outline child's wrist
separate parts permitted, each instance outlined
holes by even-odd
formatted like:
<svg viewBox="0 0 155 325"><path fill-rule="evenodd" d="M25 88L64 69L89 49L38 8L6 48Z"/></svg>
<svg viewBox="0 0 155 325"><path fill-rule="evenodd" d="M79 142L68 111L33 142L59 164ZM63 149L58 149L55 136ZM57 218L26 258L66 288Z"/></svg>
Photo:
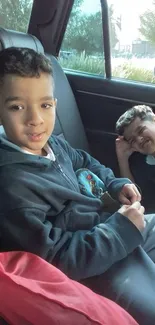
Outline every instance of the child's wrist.
<svg viewBox="0 0 155 325"><path fill-rule="evenodd" d="M124 157L123 155L122 159L118 160L119 165L122 169L123 168L129 167L129 158L128 157Z"/></svg>
<svg viewBox="0 0 155 325"><path fill-rule="evenodd" d="M120 152L122 153L117 153L117 157L119 161L125 160L129 161L128 160L131 155L130 153Z"/></svg>

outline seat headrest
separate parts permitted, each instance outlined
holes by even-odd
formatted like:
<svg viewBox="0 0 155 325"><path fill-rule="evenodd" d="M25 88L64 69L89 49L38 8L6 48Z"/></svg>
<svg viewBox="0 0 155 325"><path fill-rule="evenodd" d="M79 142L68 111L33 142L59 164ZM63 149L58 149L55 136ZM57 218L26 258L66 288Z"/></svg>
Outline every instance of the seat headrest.
<svg viewBox="0 0 155 325"><path fill-rule="evenodd" d="M32 49L39 53L44 53L44 51L43 47L41 43L35 36L28 34L5 29L0 27L0 51L7 48L12 47L24 47Z"/></svg>

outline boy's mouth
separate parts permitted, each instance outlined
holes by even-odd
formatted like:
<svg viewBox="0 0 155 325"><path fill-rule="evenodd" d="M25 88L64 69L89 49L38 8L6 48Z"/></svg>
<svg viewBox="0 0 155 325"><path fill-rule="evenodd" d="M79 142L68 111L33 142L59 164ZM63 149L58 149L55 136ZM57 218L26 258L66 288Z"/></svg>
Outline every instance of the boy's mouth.
<svg viewBox="0 0 155 325"><path fill-rule="evenodd" d="M43 133L29 133L28 136L30 140L36 142L34 141L38 141L42 140L43 136L44 136L45 132L41 132Z"/></svg>

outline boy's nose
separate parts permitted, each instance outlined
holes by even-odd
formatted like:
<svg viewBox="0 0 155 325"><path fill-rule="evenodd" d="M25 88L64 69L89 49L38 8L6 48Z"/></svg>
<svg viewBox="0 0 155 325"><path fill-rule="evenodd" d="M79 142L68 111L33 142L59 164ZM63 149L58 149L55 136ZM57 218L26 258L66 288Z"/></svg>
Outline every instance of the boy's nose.
<svg viewBox="0 0 155 325"><path fill-rule="evenodd" d="M28 117L27 118L27 124L31 126L31 125L36 126L42 124L44 121L40 113L41 112L32 111L34 112L29 113Z"/></svg>

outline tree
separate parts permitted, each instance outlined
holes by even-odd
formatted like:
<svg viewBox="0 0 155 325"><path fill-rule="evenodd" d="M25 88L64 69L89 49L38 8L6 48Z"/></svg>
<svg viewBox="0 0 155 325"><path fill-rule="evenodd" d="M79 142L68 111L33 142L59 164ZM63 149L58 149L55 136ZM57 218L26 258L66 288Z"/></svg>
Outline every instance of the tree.
<svg viewBox="0 0 155 325"><path fill-rule="evenodd" d="M23 32L26 32L31 12L32 6L32 0L0 0L0 25L6 28Z"/></svg>
<svg viewBox="0 0 155 325"><path fill-rule="evenodd" d="M81 5L82 5L84 0L75 0L73 6L72 11L72 15L73 15L79 11L80 11Z"/></svg>
<svg viewBox="0 0 155 325"><path fill-rule="evenodd" d="M79 52L85 51L88 54L99 53L103 53L103 41L102 22L102 18L101 11L88 15L82 13L80 9L81 3L82 5L83 0L78 2L78 6L72 11L65 35L62 48L66 50L76 49ZM111 5L109 11L110 21L111 43L113 49L118 41L116 34L116 25L113 18L113 8ZM74 2L77 3L77 1Z"/></svg>
<svg viewBox="0 0 155 325"><path fill-rule="evenodd" d="M63 48L66 49L75 49L79 52L81 52L85 51L87 54L95 52L103 52L103 43L102 38L103 40L102 31L102 26L101 13L99 12L94 15L76 15L70 24L68 25L63 44Z"/></svg>
<svg viewBox="0 0 155 325"><path fill-rule="evenodd" d="M154 2L153 0L154 10L149 10L145 11L143 15L140 16L140 26L139 30L140 32L145 38L147 40L153 44L155 44L155 0Z"/></svg>
<svg viewBox="0 0 155 325"><path fill-rule="evenodd" d="M118 42L118 40L116 32L116 28L117 26L120 30L121 28L121 22L120 18L115 19L114 16L114 9L113 5L110 5L109 8L109 15L110 29L111 43L111 47L113 50Z"/></svg>

